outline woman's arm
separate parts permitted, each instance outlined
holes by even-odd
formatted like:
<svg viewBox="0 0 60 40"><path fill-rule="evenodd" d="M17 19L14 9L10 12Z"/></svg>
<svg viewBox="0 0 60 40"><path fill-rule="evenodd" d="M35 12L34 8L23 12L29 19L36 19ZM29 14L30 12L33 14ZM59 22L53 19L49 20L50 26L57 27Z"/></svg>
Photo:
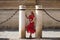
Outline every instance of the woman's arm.
<svg viewBox="0 0 60 40"><path fill-rule="evenodd" d="M27 19L28 19L27 15L25 15Z"/></svg>
<svg viewBox="0 0 60 40"><path fill-rule="evenodd" d="M35 16L32 21L30 22L35 22Z"/></svg>

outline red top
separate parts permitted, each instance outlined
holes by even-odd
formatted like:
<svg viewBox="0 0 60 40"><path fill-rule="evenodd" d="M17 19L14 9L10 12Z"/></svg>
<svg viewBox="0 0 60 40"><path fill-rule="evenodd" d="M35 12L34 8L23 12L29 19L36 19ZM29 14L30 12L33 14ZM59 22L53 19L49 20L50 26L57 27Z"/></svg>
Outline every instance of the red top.
<svg viewBox="0 0 60 40"><path fill-rule="evenodd" d="M33 20L34 16L35 15L29 15L29 17L28 18Z"/></svg>

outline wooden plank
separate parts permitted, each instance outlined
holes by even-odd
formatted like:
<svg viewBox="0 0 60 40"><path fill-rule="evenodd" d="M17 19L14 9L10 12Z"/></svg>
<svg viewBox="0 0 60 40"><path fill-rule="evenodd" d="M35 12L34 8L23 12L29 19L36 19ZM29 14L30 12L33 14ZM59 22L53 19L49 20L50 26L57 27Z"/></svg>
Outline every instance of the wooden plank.
<svg viewBox="0 0 60 40"><path fill-rule="evenodd" d="M0 9L17 9L19 5L18 1L0 1Z"/></svg>
<svg viewBox="0 0 60 40"><path fill-rule="evenodd" d="M60 0L36 0L38 1L34 0L0 0L0 9L18 9L19 5L25 5L32 6L38 4L38 5L42 5L43 8L47 8L50 9L48 8L53 9L51 8L56 9L60 9ZM36 4L36 2L37 2L37 3Z"/></svg>
<svg viewBox="0 0 60 40"><path fill-rule="evenodd" d="M42 5L43 8L54 9L60 9L60 0L38 0L37 3L37 4Z"/></svg>
<svg viewBox="0 0 60 40"><path fill-rule="evenodd" d="M4 1L0 0L0 9L18 9L19 7L19 5L27 5L29 6L32 5L30 4L35 5L35 0L31 1L33 0L19 0L15 1L17 0L13 1L15 0L10 1L10 0L9 1L7 0L6 1L2 0Z"/></svg>

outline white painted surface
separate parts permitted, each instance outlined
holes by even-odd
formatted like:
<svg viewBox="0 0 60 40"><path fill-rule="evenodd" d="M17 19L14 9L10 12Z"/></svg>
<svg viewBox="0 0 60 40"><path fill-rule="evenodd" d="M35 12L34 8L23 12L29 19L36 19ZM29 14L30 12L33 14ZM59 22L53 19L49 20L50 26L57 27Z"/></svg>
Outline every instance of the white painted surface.
<svg viewBox="0 0 60 40"><path fill-rule="evenodd" d="M42 30L42 11L41 10L37 10L40 6L36 6L37 9L36 10L36 37L39 38L41 37L42 33L41 34Z"/></svg>
<svg viewBox="0 0 60 40"><path fill-rule="evenodd" d="M44 37L47 38L60 38L60 31L42 31L42 35L43 39Z"/></svg>
<svg viewBox="0 0 60 40"><path fill-rule="evenodd" d="M19 39L19 32L17 31L1 31L0 34L0 38L4 38L15 39ZM45 37L50 38L60 38L60 31L42 31L42 37L44 37L47 38Z"/></svg>
<svg viewBox="0 0 60 40"><path fill-rule="evenodd" d="M20 38L23 36L25 36L25 10L21 10L21 9L25 9L25 6L21 5L19 7L19 34Z"/></svg>
<svg viewBox="0 0 60 40"><path fill-rule="evenodd" d="M0 38L4 38L15 39L19 39L19 32L17 31L1 31L0 34Z"/></svg>

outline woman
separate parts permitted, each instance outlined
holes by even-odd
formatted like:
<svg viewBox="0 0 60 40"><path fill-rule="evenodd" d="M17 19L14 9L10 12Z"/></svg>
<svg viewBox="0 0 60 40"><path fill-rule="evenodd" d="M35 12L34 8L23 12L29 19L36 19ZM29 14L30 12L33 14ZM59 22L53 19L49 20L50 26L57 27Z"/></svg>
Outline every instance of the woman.
<svg viewBox="0 0 60 40"><path fill-rule="evenodd" d="M35 31L35 26L34 19L35 21L35 16L33 12L32 10L31 15L29 15L28 17L26 16L28 20L29 18L29 23L26 27L27 33L30 33L30 38L32 38L31 34L32 36L33 32L34 34L36 30Z"/></svg>

